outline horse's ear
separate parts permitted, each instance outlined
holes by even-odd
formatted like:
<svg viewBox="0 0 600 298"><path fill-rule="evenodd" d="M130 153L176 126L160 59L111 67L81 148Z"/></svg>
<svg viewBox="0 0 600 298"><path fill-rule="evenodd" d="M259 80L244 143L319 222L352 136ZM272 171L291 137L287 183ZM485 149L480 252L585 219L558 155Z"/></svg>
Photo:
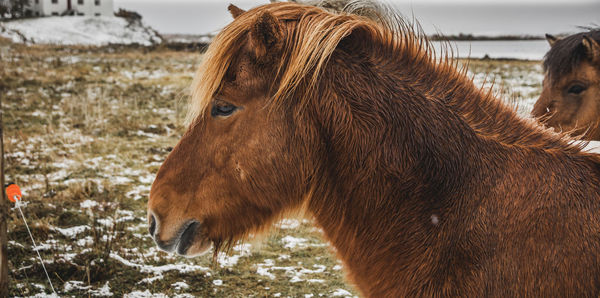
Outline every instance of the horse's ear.
<svg viewBox="0 0 600 298"><path fill-rule="evenodd" d="M234 19L236 18L245 12L246 11L232 4L231 3L228 7L228 9Z"/></svg>
<svg viewBox="0 0 600 298"><path fill-rule="evenodd" d="M282 47L283 31L281 26L275 17L271 13L264 11L258 15L257 20L250 30L249 35L251 48L254 51L257 58L263 58L269 53L277 52Z"/></svg>
<svg viewBox="0 0 600 298"><path fill-rule="evenodd" d="M546 39L551 47L555 45L554 44L558 41L559 41L559 38L556 37L550 34L545 34Z"/></svg>
<svg viewBox="0 0 600 298"><path fill-rule="evenodd" d="M583 44L586 50L586 53L588 57L591 61L596 63L600 63L600 45L597 41L593 39L588 36L584 35L582 40L582 44Z"/></svg>

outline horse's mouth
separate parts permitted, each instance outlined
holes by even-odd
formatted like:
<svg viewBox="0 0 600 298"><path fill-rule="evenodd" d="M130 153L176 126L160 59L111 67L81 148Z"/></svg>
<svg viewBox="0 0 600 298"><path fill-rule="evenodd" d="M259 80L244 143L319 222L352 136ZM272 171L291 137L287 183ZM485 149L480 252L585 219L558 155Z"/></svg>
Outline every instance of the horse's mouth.
<svg viewBox="0 0 600 298"><path fill-rule="evenodd" d="M187 226L181 235L179 242L176 249L177 254L184 256L191 257L199 255L204 253L208 251L212 245L212 241L204 235L202 225L198 222L193 222Z"/></svg>
<svg viewBox="0 0 600 298"><path fill-rule="evenodd" d="M194 239L198 229L199 229L200 225L200 223L194 221L194 222L189 223L185 229L184 229L179 238L178 245L177 243L176 250L177 254L184 255L186 254L186 252L191 246L194 242Z"/></svg>
<svg viewBox="0 0 600 298"><path fill-rule="evenodd" d="M209 238L205 236L201 223L197 221L189 221L181 227L179 231L173 239L169 241L161 241L155 238L155 242L159 248L167 252L174 252L180 255L188 257L192 257L200 255L208 251L212 247L212 242Z"/></svg>

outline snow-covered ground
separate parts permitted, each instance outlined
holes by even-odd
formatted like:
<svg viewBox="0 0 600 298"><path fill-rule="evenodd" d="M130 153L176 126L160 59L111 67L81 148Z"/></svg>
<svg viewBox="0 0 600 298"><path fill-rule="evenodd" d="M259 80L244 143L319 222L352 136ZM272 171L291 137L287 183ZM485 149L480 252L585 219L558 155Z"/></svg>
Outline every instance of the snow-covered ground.
<svg viewBox="0 0 600 298"><path fill-rule="evenodd" d="M16 208L11 210L8 245L13 282L12 295L22 297L46 297L50 291L35 251L42 255L58 293L62 296L173 297L244 297L248 296L287 297L351 297L355 295L352 285L344 282L343 266L311 220L289 217L276 223L271 235L259 242L235 244L228 254L219 253L214 264L210 255L189 259L161 252L147 233L146 202L155 173L184 130L176 125L184 113L185 105L181 102L191 81L200 57L198 53L130 50L108 54L50 47L31 47L26 55L19 51L22 46L0 46L7 81L15 80L3 95L7 178L21 185L24 195L22 209L30 225L37 244L34 250ZM470 70L476 84L491 88L490 81L496 81L494 88L501 98L514 102L519 113L526 118L541 89L542 70L538 62L518 61L472 61ZM592 142L587 147L600 151L600 142Z"/></svg>
<svg viewBox="0 0 600 298"><path fill-rule="evenodd" d="M163 38L170 42L187 43L210 43L214 37L213 35L200 35L180 34L166 34L162 36L164 37Z"/></svg>
<svg viewBox="0 0 600 298"><path fill-rule="evenodd" d="M64 17L54 16L49 17L19 20L6 22L0 22L0 35L10 39L14 42L18 42L42 44L81 45L133 44L150 45L162 42L162 38L158 34L158 33L149 27L133 23L129 24L127 20L123 18L111 16L66 16Z"/></svg>

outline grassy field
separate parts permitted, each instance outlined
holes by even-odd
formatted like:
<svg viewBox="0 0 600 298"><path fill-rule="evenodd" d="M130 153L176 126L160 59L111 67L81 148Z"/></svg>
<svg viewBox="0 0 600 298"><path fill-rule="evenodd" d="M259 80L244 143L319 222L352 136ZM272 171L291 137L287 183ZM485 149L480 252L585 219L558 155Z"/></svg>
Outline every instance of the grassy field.
<svg viewBox="0 0 600 298"><path fill-rule="evenodd" d="M188 86L201 58L201 54L180 52L126 48L93 48L26 46L0 41L0 89L3 106L7 180L17 182L24 191L24 211L55 287L61 296L202 297L277 297L357 296L352 285L345 282L342 268L310 219L287 219L279 223L261 243L246 243L236 246L230 255L220 255L217 263L212 263L210 256L187 259L159 252L147 233L146 206L150 186L161 163L184 131L182 124ZM42 296L50 290L18 211L12 208L9 215L9 269L11 277L10 293L14 296ZM469 66L477 84L481 84L486 77L495 78L497 87L503 85L508 98L519 103L520 112L526 115L541 87L541 69L538 62L500 61L472 61Z"/></svg>

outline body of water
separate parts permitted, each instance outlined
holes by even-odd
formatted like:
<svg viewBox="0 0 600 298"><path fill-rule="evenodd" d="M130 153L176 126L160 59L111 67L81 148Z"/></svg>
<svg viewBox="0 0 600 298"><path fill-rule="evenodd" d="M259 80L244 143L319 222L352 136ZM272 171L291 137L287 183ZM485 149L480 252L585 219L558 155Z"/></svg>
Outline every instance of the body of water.
<svg viewBox="0 0 600 298"><path fill-rule="evenodd" d="M504 58L530 60L542 60L545 54L550 49L548 42L545 40L512 40L508 41L504 40L494 40L492 41L450 41L449 44L454 50L454 56L462 58L483 58L487 56L490 58ZM438 54L445 43L448 44L448 42L432 42Z"/></svg>

